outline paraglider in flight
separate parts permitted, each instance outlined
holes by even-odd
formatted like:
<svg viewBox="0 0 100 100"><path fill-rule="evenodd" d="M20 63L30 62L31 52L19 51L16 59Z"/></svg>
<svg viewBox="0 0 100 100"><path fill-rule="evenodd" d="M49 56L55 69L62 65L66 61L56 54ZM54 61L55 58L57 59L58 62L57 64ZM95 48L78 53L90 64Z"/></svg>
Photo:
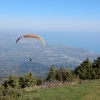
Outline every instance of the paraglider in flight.
<svg viewBox="0 0 100 100"><path fill-rule="evenodd" d="M34 34L27 34L25 35L24 35L20 37L16 40L16 44L20 39L25 38L34 38L40 40L45 46L45 42L42 38L42 37L39 36Z"/></svg>
<svg viewBox="0 0 100 100"><path fill-rule="evenodd" d="M32 59L30 56L30 59L29 57L31 63Z"/></svg>

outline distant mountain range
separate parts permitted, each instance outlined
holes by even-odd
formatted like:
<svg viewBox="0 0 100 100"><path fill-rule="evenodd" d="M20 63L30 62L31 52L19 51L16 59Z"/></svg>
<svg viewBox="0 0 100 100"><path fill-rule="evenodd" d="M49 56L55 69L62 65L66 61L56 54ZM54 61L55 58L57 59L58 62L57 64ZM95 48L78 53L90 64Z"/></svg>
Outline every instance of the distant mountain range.
<svg viewBox="0 0 100 100"><path fill-rule="evenodd" d="M82 49L83 48L78 48L66 46L60 45L46 44L45 46L39 41L32 39L25 39L21 40L18 44L15 43L17 36L12 36L10 37L2 35L3 38L0 37L1 42L0 45L0 75L18 74L22 74L28 72L28 71L32 71L35 75L42 76L47 73L48 70L51 65L58 67L66 67L72 69L74 69L76 67L88 57L91 61L91 62L95 59L100 56L100 54L98 54L94 52ZM31 63L29 61L29 57L33 57L31 58L33 59Z"/></svg>

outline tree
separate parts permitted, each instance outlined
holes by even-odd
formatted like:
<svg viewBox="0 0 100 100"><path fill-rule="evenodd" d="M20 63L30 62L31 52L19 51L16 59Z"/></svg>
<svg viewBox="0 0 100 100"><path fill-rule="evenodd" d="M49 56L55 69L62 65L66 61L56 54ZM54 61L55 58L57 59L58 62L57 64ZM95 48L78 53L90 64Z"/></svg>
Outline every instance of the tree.
<svg viewBox="0 0 100 100"><path fill-rule="evenodd" d="M92 67L94 71L92 77L98 79L100 79L100 57L99 57L95 60L94 61L92 64Z"/></svg>
<svg viewBox="0 0 100 100"><path fill-rule="evenodd" d="M64 68L59 68L61 69L57 69L56 72L56 80L60 80L58 81L63 82L68 81L66 82L71 81L72 77L72 71L68 69Z"/></svg>
<svg viewBox="0 0 100 100"><path fill-rule="evenodd" d="M13 88L15 88L19 87L19 84L17 76L10 75L8 80L5 80L3 84L4 87L6 88L10 86Z"/></svg>
<svg viewBox="0 0 100 100"><path fill-rule="evenodd" d="M49 70L49 72L47 76L46 80L50 81L55 80L55 69L52 65Z"/></svg>
<svg viewBox="0 0 100 100"><path fill-rule="evenodd" d="M30 72L28 73L27 74L20 77L19 80L19 84L21 88L29 87L35 85L36 83L36 77L31 74L33 73Z"/></svg>
<svg viewBox="0 0 100 100"><path fill-rule="evenodd" d="M87 59L80 64L81 65L77 67L74 71L76 75L79 75L79 78L84 79L92 79L92 75L93 71L92 64L87 56Z"/></svg>

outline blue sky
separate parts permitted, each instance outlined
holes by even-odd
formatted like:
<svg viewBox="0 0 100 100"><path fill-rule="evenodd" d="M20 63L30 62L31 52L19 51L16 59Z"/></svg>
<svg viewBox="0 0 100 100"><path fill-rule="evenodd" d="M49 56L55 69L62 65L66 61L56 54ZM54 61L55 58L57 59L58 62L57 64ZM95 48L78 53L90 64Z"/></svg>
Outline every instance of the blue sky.
<svg viewBox="0 0 100 100"><path fill-rule="evenodd" d="M24 33L29 32L34 33L48 33L50 37L50 33L53 34L62 33L64 37L64 33L69 40L68 45L71 45L77 47L81 47L84 45L85 41L83 40L88 40L87 38L85 39L86 35L90 40L89 44L93 44L91 43L94 42L93 48L92 48L92 45L90 49L89 49L89 45L85 47L86 46L83 46L83 48L95 51L97 50L94 50L95 44L100 42L98 38L99 36L100 38L100 0L0 0L0 30L1 32L6 31L9 33L9 32L13 31L20 31ZM76 42L72 42L70 39L71 36L74 36L73 39L73 41L75 40ZM98 48L98 53L100 49L98 46ZM60 35L57 37L61 37L61 35ZM83 42L79 41L81 39ZM55 43L57 42L55 39ZM47 35L46 40L48 36ZM63 42L62 45L64 42L63 40Z"/></svg>

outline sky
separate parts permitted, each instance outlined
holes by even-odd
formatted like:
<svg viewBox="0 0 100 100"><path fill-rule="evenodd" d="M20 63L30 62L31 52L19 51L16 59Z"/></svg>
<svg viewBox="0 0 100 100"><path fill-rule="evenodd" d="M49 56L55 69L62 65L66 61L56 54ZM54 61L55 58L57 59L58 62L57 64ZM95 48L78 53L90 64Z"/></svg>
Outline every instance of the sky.
<svg viewBox="0 0 100 100"><path fill-rule="evenodd" d="M100 49L99 45L100 41L99 39L100 35L100 0L0 0L0 33L6 32L6 34L8 34L12 32L13 34L24 33L35 33L39 34L44 33L43 35L47 42L50 43L65 45L66 45L83 48L100 53ZM59 41L61 37L61 39L63 40Z"/></svg>

